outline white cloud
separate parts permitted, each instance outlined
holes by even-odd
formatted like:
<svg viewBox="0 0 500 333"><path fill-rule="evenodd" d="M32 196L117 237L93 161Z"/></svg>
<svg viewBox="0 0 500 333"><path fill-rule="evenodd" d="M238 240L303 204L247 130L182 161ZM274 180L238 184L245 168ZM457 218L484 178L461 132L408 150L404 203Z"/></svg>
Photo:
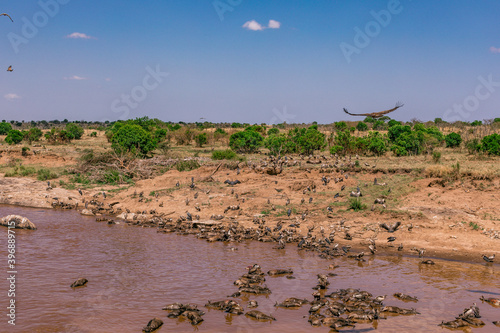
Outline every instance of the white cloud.
<svg viewBox="0 0 500 333"><path fill-rule="evenodd" d="M279 29L281 25L281 23L277 21L273 20L269 20L268 26L267 27L262 25L256 21L255 20L251 20L244 23L242 27L247 29L248 30L257 31L261 31L265 29Z"/></svg>
<svg viewBox="0 0 500 333"><path fill-rule="evenodd" d="M64 37L67 37L65 38L80 39L95 39L97 38L88 35L84 33L75 32Z"/></svg>
<svg viewBox="0 0 500 333"><path fill-rule="evenodd" d="M86 80L87 78L74 75L75 76L68 77L64 77L64 80Z"/></svg>
<svg viewBox="0 0 500 333"><path fill-rule="evenodd" d="M12 101L16 99L20 99L21 97L18 95L14 93L11 93L4 95L4 98L9 101Z"/></svg>
<svg viewBox="0 0 500 333"><path fill-rule="evenodd" d="M497 48L493 46L491 48L490 46L490 51L493 53L500 53L500 48Z"/></svg>
<svg viewBox="0 0 500 333"><path fill-rule="evenodd" d="M264 28L263 26L254 20L249 21L245 22L243 26L241 27L248 29L248 30L257 31L263 30Z"/></svg>
<svg viewBox="0 0 500 333"><path fill-rule="evenodd" d="M281 23L277 21L273 20L270 20L268 26L269 28L274 29L279 29L281 25Z"/></svg>

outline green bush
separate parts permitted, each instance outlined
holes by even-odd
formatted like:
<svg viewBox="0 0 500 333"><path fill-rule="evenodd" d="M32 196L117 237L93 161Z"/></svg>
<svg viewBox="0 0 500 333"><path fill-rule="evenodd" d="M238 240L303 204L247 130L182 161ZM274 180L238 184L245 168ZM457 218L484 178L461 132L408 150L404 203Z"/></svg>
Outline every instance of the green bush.
<svg viewBox="0 0 500 333"><path fill-rule="evenodd" d="M472 126L480 126L482 125L482 121L478 120L476 120L472 122L471 125Z"/></svg>
<svg viewBox="0 0 500 333"><path fill-rule="evenodd" d="M40 139L43 135L42 131L38 128L34 127L24 133L24 139L26 139L30 144L34 141L39 141Z"/></svg>
<svg viewBox="0 0 500 333"><path fill-rule="evenodd" d="M225 130L221 128L217 128L214 132L214 134L218 134L219 135L224 136L228 134Z"/></svg>
<svg viewBox="0 0 500 333"><path fill-rule="evenodd" d="M97 137L97 133L98 132L94 131L92 132L91 132L89 136L92 137Z"/></svg>
<svg viewBox="0 0 500 333"><path fill-rule="evenodd" d="M496 123L500 123L500 118L494 118L493 122Z"/></svg>
<svg viewBox="0 0 500 333"><path fill-rule="evenodd" d="M229 145L234 151L242 153L251 153L256 152L263 142L263 138L261 134L251 130L246 130L244 131L237 132L231 135L229 141Z"/></svg>
<svg viewBox="0 0 500 333"><path fill-rule="evenodd" d="M366 123L364 122L358 122L357 126L356 124L356 129L359 131L364 131L368 130L368 127Z"/></svg>
<svg viewBox="0 0 500 333"><path fill-rule="evenodd" d="M465 148L466 147L470 155L478 152L481 150L481 145L478 139L470 139L472 140L468 140L465 144Z"/></svg>
<svg viewBox="0 0 500 333"><path fill-rule="evenodd" d="M264 141L264 146L269 150L271 154L276 156L293 152L296 150L296 144L292 141L288 135L284 134L272 134L267 137Z"/></svg>
<svg viewBox="0 0 500 333"><path fill-rule="evenodd" d="M441 153L436 151L433 151L432 154L432 158L434 162L434 163L438 163L440 161L441 157Z"/></svg>
<svg viewBox="0 0 500 333"><path fill-rule="evenodd" d="M4 141L11 145L17 144L21 142L22 141L24 136L22 132L18 130L10 130L7 135Z"/></svg>
<svg viewBox="0 0 500 333"><path fill-rule="evenodd" d="M374 123L376 120L373 118L369 116L367 117L363 120L363 122L368 123Z"/></svg>
<svg viewBox="0 0 500 333"><path fill-rule="evenodd" d="M267 134L268 136L272 135L276 135L279 134L279 129L277 128L272 128L268 130Z"/></svg>
<svg viewBox="0 0 500 333"><path fill-rule="evenodd" d="M208 142L207 134L205 133L201 133L195 136L195 141L198 147L201 147Z"/></svg>
<svg viewBox="0 0 500 333"><path fill-rule="evenodd" d="M67 133L70 140L75 139L80 139L84 133L84 131L82 127L73 123L68 123L65 128Z"/></svg>
<svg viewBox="0 0 500 333"><path fill-rule="evenodd" d="M367 149L372 153L377 156L381 156L385 154L386 153L388 149L387 142L387 138L388 137L384 136L378 132L377 131L373 132L370 132L367 138L368 144Z"/></svg>
<svg viewBox="0 0 500 333"><path fill-rule="evenodd" d="M460 134L453 132L445 136L446 147L452 148L460 146L462 139L460 135Z"/></svg>
<svg viewBox="0 0 500 333"><path fill-rule="evenodd" d="M388 126L391 127L397 125L401 125L401 122L391 119L388 123Z"/></svg>
<svg viewBox="0 0 500 333"><path fill-rule="evenodd" d="M340 122L336 122L335 121L334 126L337 131L345 131L343 130L347 129L347 125L346 122L342 121L338 121Z"/></svg>
<svg viewBox="0 0 500 333"><path fill-rule="evenodd" d="M383 130L387 128L388 127L386 123L382 120L376 120L373 125L373 130Z"/></svg>
<svg viewBox="0 0 500 333"><path fill-rule="evenodd" d="M313 125L308 128L300 128L302 129L295 128L289 132L289 136L291 143L296 145L295 152L306 154L312 154L316 150L320 150L326 146L325 134L321 133L318 129L318 125Z"/></svg>
<svg viewBox="0 0 500 333"><path fill-rule="evenodd" d="M0 125L0 135L4 135L8 134L10 130L12 130L12 125L6 122L1 122Z"/></svg>
<svg viewBox="0 0 500 333"><path fill-rule="evenodd" d="M212 156L210 157L214 160L229 160L238 159L238 155L233 151L231 149L227 149L225 150L216 150L212 151Z"/></svg>
<svg viewBox="0 0 500 333"><path fill-rule="evenodd" d="M156 140L152 137L151 133L147 132L144 128L139 125L135 124L128 124L120 127L120 128L113 136L111 140L112 144L112 148L118 153L124 153L129 152L136 154L147 155L148 153L156 148L157 144Z"/></svg>
<svg viewBox="0 0 500 333"><path fill-rule="evenodd" d="M481 143L481 150L491 155L500 155L500 135L495 133L490 135L489 135L482 138Z"/></svg>
<svg viewBox="0 0 500 333"><path fill-rule="evenodd" d="M22 156L24 156L24 157L28 156L28 151L30 151L30 148L25 146L26 147L22 147Z"/></svg>

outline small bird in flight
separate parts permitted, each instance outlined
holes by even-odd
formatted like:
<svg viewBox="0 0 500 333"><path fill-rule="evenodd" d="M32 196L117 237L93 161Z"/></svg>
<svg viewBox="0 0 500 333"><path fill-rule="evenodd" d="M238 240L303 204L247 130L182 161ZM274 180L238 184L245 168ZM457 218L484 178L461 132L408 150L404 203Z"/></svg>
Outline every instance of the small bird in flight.
<svg viewBox="0 0 500 333"><path fill-rule="evenodd" d="M9 18L13 23L13 19L10 17L11 16L5 13L1 13L0 16L5 16L9 17Z"/></svg>
<svg viewBox="0 0 500 333"><path fill-rule="evenodd" d="M403 106L405 105L403 104L402 104L399 102L398 102L395 107L391 109L378 112L369 113L355 114L348 112L347 109L343 108L344 112L350 115L355 116L367 116L377 119L375 118L379 118L386 114L394 111Z"/></svg>
<svg viewBox="0 0 500 333"><path fill-rule="evenodd" d="M12 72L13 70L12 66L9 66L7 70L8 72Z"/></svg>

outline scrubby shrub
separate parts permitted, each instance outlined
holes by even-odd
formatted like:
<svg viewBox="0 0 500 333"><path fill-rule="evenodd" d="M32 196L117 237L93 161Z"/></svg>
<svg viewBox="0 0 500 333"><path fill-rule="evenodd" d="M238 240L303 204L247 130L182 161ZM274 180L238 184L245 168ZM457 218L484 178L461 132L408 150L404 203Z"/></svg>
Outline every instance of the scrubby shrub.
<svg viewBox="0 0 500 333"><path fill-rule="evenodd" d="M10 130L7 135L4 141L11 145L17 144L21 142L22 141L24 136L22 132L18 130Z"/></svg>
<svg viewBox="0 0 500 333"><path fill-rule="evenodd" d="M37 171L37 179L41 181L44 181L56 178L58 177L58 175L50 170L45 168L42 168Z"/></svg>
<svg viewBox="0 0 500 333"><path fill-rule="evenodd" d="M388 127L391 127L397 125L401 125L401 122L391 119L388 123Z"/></svg>
<svg viewBox="0 0 500 333"><path fill-rule="evenodd" d="M231 135L229 141L229 145L234 151L242 153L251 153L256 152L261 145L262 145L263 139L262 135L252 130L247 130L243 131L237 132Z"/></svg>
<svg viewBox="0 0 500 333"><path fill-rule="evenodd" d="M97 137L97 133L98 132L94 131L92 132L91 132L89 136L92 137Z"/></svg>
<svg viewBox="0 0 500 333"><path fill-rule="evenodd" d="M460 134L453 132L445 136L446 147L452 148L460 146L462 139L460 135Z"/></svg>
<svg viewBox="0 0 500 333"><path fill-rule="evenodd" d="M28 151L30 151L30 148L28 147L22 147L22 156L26 157L27 155L28 157Z"/></svg>
<svg viewBox="0 0 500 333"><path fill-rule="evenodd" d="M138 154L145 155L156 148L157 144L156 140L151 137L153 136L139 125L133 124L128 124L123 126L113 135L112 140L112 148L118 153L123 153L130 152L134 154Z"/></svg>
<svg viewBox="0 0 500 333"><path fill-rule="evenodd" d="M185 160L179 161L175 164L175 168L179 171L181 172L184 171L190 171L196 169L200 167L200 165L197 160L192 159L190 160Z"/></svg>
<svg viewBox="0 0 500 333"><path fill-rule="evenodd" d="M34 141L39 141L40 139L43 135L42 131L38 128L34 127L24 133L24 139L30 143L30 144Z"/></svg>
<svg viewBox="0 0 500 333"><path fill-rule="evenodd" d="M0 125L0 135L5 135L9 133L12 129L12 125L6 122L1 122Z"/></svg>
<svg viewBox="0 0 500 333"><path fill-rule="evenodd" d="M441 152L435 151L433 151L432 154L432 158L434 162L434 163L438 163L440 161L441 157Z"/></svg>
<svg viewBox="0 0 500 333"><path fill-rule="evenodd" d="M272 128L268 130L267 134L268 136L272 135L276 135L279 134L279 129L277 128Z"/></svg>
<svg viewBox="0 0 500 333"><path fill-rule="evenodd" d="M387 125L383 120L376 120L373 125L373 130L382 130L387 129L388 126Z"/></svg>
<svg viewBox="0 0 500 333"><path fill-rule="evenodd" d="M374 131L376 132L370 132L367 138L367 149L372 153L377 156L381 156L385 154L386 153L388 149L387 142L387 138L386 136L379 133L380 132Z"/></svg>
<svg viewBox="0 0 500 333"><path fill-rule="evenodd" d="M481 145L478 139L470 139L472 140L468 140L465 144L465 148L466 147L469 153L469 154L473 154L479 152L481 148Z"/></svg>
<svg viewBox="0 0 500 333"><path fill-rule="evenodd" d="M364 122L358 122L357 126L356 124L356 129L359 131L364 131L368 130L368 127L366 123Z"/></svg>
<svg viewBox="0 0 500 333"><path fill-rule="evenodd" d="M201 133L197 135L196 134L195 139L196 145L199 147L201 147L208 142L207 134L205 133Z"/></svg>
<svg viewBox="0 0 500 333"><path fill-rule="evenodd" d="M482 138L481 143L481 150L491 155L500 155L500 135L495 133L490 135L489 135Z"/></svg>
<svg viewBox="0 0 500 333"><path fill-rule="evenodd" d="M470 125L473 126L480 126L482 125L482 121L478 120L473 121Z"/></svg>
<svg viewBox="0 0 500 333"><path fill-rule="evenodd" d="M337 131L345 131L343 130L347 129L347 125L346 122L342 121L338 121L340 122L336 122L335 121L334 126Z"/></svg>
<svg viewBox="0 0 500 333"><path fill-rule="evenodd" d="M231 149L227 149L225 150L216 150L212 151L212 156L210 157L214 160L225 160L223 159L229 160L238 159L238 155L233 151Z"/></svg>
<svg viewBox="0 0 500 333"><path fill-rule="evenodd" d="M313 125L308 128L300 128L302 129L295 128L292 130L290 130L288 135L291 141L291 146L295 143L295 150L294 152L306 154L312 154L316 150L320 150L326 146L325 134L321 133L318 129L318 125Z"/></svg>
<svg viewBox="0 0 500 333"><path fill-rule="evenodd" d="M84 131L82 127L73 123L68 123L65 128L67 133L70 140L75 139L80 139L84 133Z"/></svg>

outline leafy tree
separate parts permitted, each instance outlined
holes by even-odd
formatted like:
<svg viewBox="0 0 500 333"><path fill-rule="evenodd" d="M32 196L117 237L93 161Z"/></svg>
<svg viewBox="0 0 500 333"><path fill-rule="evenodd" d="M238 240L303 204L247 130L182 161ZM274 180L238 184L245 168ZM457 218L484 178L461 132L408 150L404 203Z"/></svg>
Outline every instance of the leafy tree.
<svg viewBox="0 0 500 333"><path fill-rule="evenodd" d="M119 130L114 134L111 140L112 144L112 148L118 153L130 152L134 154L138 154L145 155L156 148L157 142L152 136L150 132L147 132L144 128L139 125L135 124L128 124L121 126Z"/></svg>
<svg viewBox="0 0 500 333"><path fill-rule="evenodd" d="M256 152L261 145L262 145L263 139L262 135L252 130L247 130L243 131L237 132L231 135L229 141L229 145L234 151L242 153L251 153Z"/></svg>
<svg viewBox="0 0 500 333"><path fill-rule="evenodd" d="M8 134L10 130L12 130L12 125L6 122L1 122L0 125L0 135L4 135Z"/></svg>
<svg viewBox="0 0 500 333"><path fill-rule="evenodd" d="M472 126L478 126L482 125L482 121L478 120L476 120L472 122L471 125Z"/></svg>
<svg viewBox="0 0 500 333"><path fill-rule="evenodd" d="M378 156L384 155L387 151L388 150L387 141L387 137L383 135L376 131L374 132L370 132L367 139L368 141L368 150L375 155Z"/></svg>
<svg viewBox="0 0 500 333"><path fill-rule="evenodd" d="M500 155L500 135L496 133L489 135L482 138L481 143L481 149L491 155Z"/></svg>
<svg viewBox="0 0 500 333"><path fill-rule="evenodd" d="M462 139L460 135L460 134L453 132L445 136L446 147L452 148L460 146Z"/></svg>
<svg viewBox="0 0 500 333"><path fill-rule="evenodd" d="M286 134L270 134L264 141L264 146L269 150L272 155L279 156L279 155L289 153L294 151L295 146L290 139Z"/></svg>
<svg viewBox="0 0 500 333"><path fill-rule="evenodd" d="M240 123L234 122L231 124L231 128L241 128L244 126Z"/></svg>
<svg viewBox="0 0 500 333"><path fill-rule="evenodd" d="M68 136L70 140L73 139L80 139L84 133L84 131L82 127L73 123L68 123L65 128Z"/></svg>
<svg viewBox="0 0 500 333"><path fill-rule="evenodd" d="M296 144L296 150L295 152L307 154L312 154L316 150L323 149L326 145L325 134L321 133L318 129L318 125L313 125L306 129L304 128L299 129L295 128L289 132L289 137L291 138L292 142Z"/></svg>
<svg viewBox="0 0 500 333"><path fill-rule="evenodd" d="M364 122L358 122L357 126L356 124L356 129L359 131L364 131L368 130L368 127L366 123Z"/></svg>
<svg viewBox="0 0 500 333"><path fill-rule="evenodd" d="M363 121L363 122L368 123L374 123L376 120L373 118L369 116L367 116Z"/></svg>
<svg viewBox="0 0 500 333"><path fill-rule="evenodd" d="M6 139L5 137L5 142L6 142L11 145L17 144L21 142L23 140L23 136L24 137L22 132L18 130L10 130L8 133Z"/></svg>

